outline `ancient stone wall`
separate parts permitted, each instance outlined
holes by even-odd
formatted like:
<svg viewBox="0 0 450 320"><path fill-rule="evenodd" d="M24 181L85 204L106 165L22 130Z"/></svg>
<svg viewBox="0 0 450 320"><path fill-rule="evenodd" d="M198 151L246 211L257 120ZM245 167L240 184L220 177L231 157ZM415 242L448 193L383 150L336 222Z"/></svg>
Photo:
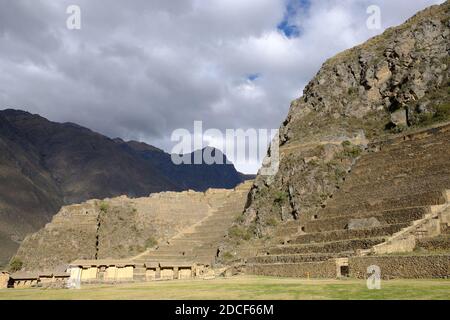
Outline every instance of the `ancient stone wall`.
<svg viewBox="0 0 450 320"><path fill-rule="evenodd" d="M450 236L449 234L445 234L437 237L420 239L416 241L416 247L424 250L431 251L439 251L450 250Z"/></svg>
<svg viewBox="0 0 450 320"><path fill-rule="evenodd" d="M96 201L90 201L83 204L63 207L57 215L53 218L52 222L36 233L27 236L19 248L16 257L24 263L24 270L43 270L49 267L55 267L68 262L77 258L90 259L94 259L96 252L96 243L97 221L100 210Z"/></svg>
<svg viewBox="0 0 450 320"><path fill-rule="evenodd" d="M245 272L249 274L282 277L314 278L336 278L336 265L334 261L330 260L328 261L316 262L312 263L294 264L287 263L283 264L258 264L250 265L246 267Z"/></svg>
<svg viewBox="0 0 450 320"><path fill-rule="evenodd" d="M390 256L368 257L349 257L349 265L350 277L357 278L367 278L367 268L372 265L380 266L382 279L409 278L413 279L428 278L448 278L450 275L450 255L419 256Z"/></svg>

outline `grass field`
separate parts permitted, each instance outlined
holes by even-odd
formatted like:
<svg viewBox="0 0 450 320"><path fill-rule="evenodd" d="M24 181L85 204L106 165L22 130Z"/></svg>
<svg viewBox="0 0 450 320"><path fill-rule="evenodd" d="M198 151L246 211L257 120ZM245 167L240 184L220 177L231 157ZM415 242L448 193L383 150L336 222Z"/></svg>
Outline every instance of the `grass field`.
<svg viewBox="0 0 450 320"><path fill-rule="evenodd" d="M294 299L308 300L315 299L431 299L450 300L450 280L399 280L383 281L381 290L368 290L365 281L357 280L308 280L300 279L244 276L225 279L181 281L172 281L132 284L125 284L113 286L109 285L87 285L78 290L56 289L10 289L0 290L0 300L11 299L88 299L168 299L172 300L187 299L209 299L213 300L232 299L247 299L251 300L266 299L271 300Z"/></svg>

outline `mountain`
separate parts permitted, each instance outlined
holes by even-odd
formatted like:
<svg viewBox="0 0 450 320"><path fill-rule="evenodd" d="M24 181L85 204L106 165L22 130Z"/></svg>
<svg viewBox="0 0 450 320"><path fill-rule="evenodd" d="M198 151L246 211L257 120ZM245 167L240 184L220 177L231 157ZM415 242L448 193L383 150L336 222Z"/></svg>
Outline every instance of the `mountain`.
<svg viewBox="0 0 450 320"><path fill-rule="evenodd" d="M314 217L341 186L356 159L369 143L429 127L450 121L450 1L434 6L420 12L400 26L388 29L382 34L358 46L343 52L325 62L318 73L305 88L303 96L292 102L290 110L280 129L280 170L273 176L258 175L249 197L248 205L239 227L243 229L242 234L252 234L254 240L269 237L277 224L310 216Z"/></svg>
<svg viewBox="0 0 450 320"><path fill-rule="evenodd" d="M155 147L134 141L126 142L120 139L111 139L88 129L72 123L57 123L49 121L41 116L18 110L7 109L0 112L0 265L8 260L16 250L20 241L28 234L39 229L51 219L63 205L78 203L91 199L101 199L124 195L131 197L139 197L162 191L178 191L190 189L204 191L209 188L233 188L247 178L235 170L233 164L195 165L176 165L172 163L170 155ZM214 153L219 150L208 150Z"/></svg>

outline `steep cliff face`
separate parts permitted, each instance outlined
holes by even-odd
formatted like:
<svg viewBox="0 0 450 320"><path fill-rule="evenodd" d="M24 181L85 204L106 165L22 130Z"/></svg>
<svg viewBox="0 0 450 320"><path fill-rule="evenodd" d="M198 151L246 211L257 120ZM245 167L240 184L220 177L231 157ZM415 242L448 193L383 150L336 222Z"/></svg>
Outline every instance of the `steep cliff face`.
<svg viewBox="0 0 450 320"><path fill-rule="evenodd" d="M292 103L289 113L280 130L280 170L275 176L258 176L251 192L249 204L243 218L242 226L259 236L269 235L280 221L308 219L331 198L342 183L357 157L363 152L368 142L409 130L450 120L450 76L449 72L450 58L450 1L441 5L431 7L419 13L400 26L391 29L361 45L346 51L327 61L305 89L303 96Z"/></svg>
<svg viewBox="0 0 450 320"><path fill-rule="evenodd" d="M129 258L157 245L162 244L183 230L192 226L209 215L226 201L233 201L233 190L219 189L211 189L203 193L191 191L179 192L167 192L154 194L149 197L131 199L125 196L102 200L91 200L81 204L63 207L43 229L25 238L15 257L21 261L25 270L40 270L53 268L73 261L77 259L114 259Z"/></svg>

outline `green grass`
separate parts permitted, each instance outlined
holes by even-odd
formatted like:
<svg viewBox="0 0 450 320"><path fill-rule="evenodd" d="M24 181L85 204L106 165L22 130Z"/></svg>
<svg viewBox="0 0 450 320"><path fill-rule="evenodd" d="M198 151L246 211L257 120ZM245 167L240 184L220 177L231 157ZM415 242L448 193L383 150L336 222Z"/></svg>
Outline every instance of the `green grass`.
<svg viewBox="0 0 450 320"><path fill-rule="evenodd" d="M297 300L336 299L342 300L349 299L411 299L450 300L450 280L398 280L382 281L380 290L368 290L364 280L316 280L247 276L240 276L227 279L179 281L162 281L147 283L115 285L117 286L97 285L84 286L81 290L51 289L10 289L0 290L0 300L7 299L94 299L98 300L111 299L210 299L214 300L231 299L243 299L256 300L265 299L274 300L293 299Z"/></svg>

